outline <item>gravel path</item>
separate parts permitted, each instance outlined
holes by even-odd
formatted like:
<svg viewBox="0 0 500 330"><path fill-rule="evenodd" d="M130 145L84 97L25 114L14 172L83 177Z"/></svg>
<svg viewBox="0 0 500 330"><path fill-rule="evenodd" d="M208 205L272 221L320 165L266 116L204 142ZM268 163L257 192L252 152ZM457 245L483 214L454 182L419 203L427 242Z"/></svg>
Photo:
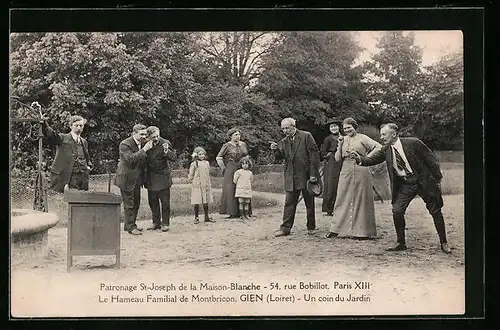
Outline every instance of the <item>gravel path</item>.
<svg viewBox="0 0 500 330"><path fill-rule="evenodd" d="M463 195L445 196L444 212L449 238L453 251L449 256L440 251L432 220L420 199L416 199L409 207L407 218L407 235L409 250L391 254L383 250L394 243L395 235L391 217L390 203L375 202L378 236L377 240L323 239L332 218L317 214L317 234L309 237L305 225L305 208L302 202L297 211L296 223L290 236L278 238L271 236L281 222L284 194L258 193L267 198L278 200L279 206L255 211L256 220L245 222L225 219L217 215L213 224L194 224L191 217L177 217L172 219L170 233L146 232L141 236L122 234L121 269L113 268L114 256L74 257L74 267L70 273L66 273L66 228L54 228L49 231L49 255L46 259L17 264L12 260L11 287L12 314L16 316L200 316L245 315L361 315L438 314L461 314L464 310L464 205ZM160 285L173 284L176 289L171 291L134 292L101 290L101 286L117 285L138 286L153 283ZM231 282L260 285L260 291L200 290L200 283L229 286ZM177 298L177 302L103 302L113 296L147 298L148 293L155 297ZM233 297L237 301L216 303L192 301L196 295ZM252 303L241 301L241 293L260 293L265 301ZM368 297L369 301L347 302L349 295ZM370 282L370 289L355 290L355 282ZM313 284L311 289L299 289L300 282ZM267 301L271 293L275 299L294 299L294 301ZM316 283L328 285L328 289L314 289ZM190 300L186 303L178 301L183 294ZM150 221L140 221L139 226L146 227ZM181 284L187 284L187 290L178 290ZM190 284L197 286L197 291L190 290ZM334 300L340 295L344 302ZM317 199L317 211L322 200ZM270 289L276 283L280 289ZM346 284L343 289L338 289L341 283Z"/></svg>

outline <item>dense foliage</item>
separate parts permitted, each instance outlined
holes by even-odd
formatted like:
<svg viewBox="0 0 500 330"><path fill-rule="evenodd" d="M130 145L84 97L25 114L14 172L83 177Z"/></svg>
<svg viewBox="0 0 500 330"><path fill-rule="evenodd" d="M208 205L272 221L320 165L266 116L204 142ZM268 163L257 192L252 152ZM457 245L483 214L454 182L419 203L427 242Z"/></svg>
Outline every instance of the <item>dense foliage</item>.
<svg viewBox="0 0 500 330"><path fill-rule="evenodd" d="M249 144L252 156L259 164L272 163L268 141L280 139L280 120L287 115L298 119L298 126L312 132L319 145L328 133L324 125L327 118L352 116L366 126L377 126L388 120L398 122L408 134L415 134L437 149L461 149L463 136L463 61L460 55L452 54L428 69L421 66L421 51L414 43L412 33L390 32L384 34L378 45L381 51L364 64L354 65L362 50L351 32L290 32L276 33L228 32L224 33L58 33L12 34L10 48L11 96L26 104L36 101L40 103L52 127L61 132L69 131L65 120L71 114L80 114L88 120L84 133L87 138L96 173L107 171L106 161L111 161L111 172L116 165L119 141L130 135L132 126L139 122L160 127L163 136L171 140L179 154L178 168L186 166L189 161L188 156L196 145L205 146L212 162L222 144L227 140L226 131L232 127L240 127L245 141ZM37 144L30 132L30 124L16 122L11 125L12 170L26 173L36 168ZM11 117L25 117L29 115L15 102L11 102ZM46 161L50 164L54 151L45 144Z"/></svg>

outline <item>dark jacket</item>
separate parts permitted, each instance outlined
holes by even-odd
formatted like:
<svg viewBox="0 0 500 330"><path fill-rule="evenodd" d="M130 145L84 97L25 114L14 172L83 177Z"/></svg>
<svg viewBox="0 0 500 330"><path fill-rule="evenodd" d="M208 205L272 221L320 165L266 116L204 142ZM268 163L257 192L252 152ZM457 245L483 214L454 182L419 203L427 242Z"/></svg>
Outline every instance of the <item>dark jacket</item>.
<svg viewBox="0 0 500 330"><path fill-rule="evenodd" d="M137 185L142 186L144 183L144 169L146 162L146 153L143 149L139 149L135 141L131 135L130 137L122 141L119 146L119 161L115 177L114 184L124 191L132 191Z"/></svg>
<svg viewBox="0 0 500 330"><path fill-rule="evenodd" d="M442 175L437 157L422 141L417 138L409 137L411 138L400 138L403 149L410 166L417 178L418 185L431 194L441 194L437 184L441 181ZM396 199L400 181L393 178L397 175L393 166L393 158L392 151L390 146L384 146L381 150L369 157L362 157L361 162L361 166L369 166L382 163L385 159L391 183L392 199L393 204Z"/></svg>
<svg viewBox="0 0 500 330"><path fill-rule="evenodd" d="M147 189L153 191L159 191L167 189L171 187L172 183L171 170L169 165L169 161L174 161L176 158L176 153L171 144L170 141L160 137L160 139L156 146L147 151L146 180L145 184ZM166 155L164 152L163 143L169 143L169 149Z"/></svg>
<svg viewBox="0 0 500 330"><path fill-rule="evenodd" d="M306 131L297 130L293 142L287 137L278 142L278 148L275 152L276 159L285 159L284 181L285 191L291 191L305 189L306 187L306 183L312 175L320 180L319 175L319 150L312 135Z"/></svg>
<svg viewBox="0 0 500 330"><path fill-rule="evenodd" d="M332 134L330 134L325 138L320 154L320 159L321 161L325 160L329 161L332 157L334 160L335 153L337 149L338 143L338 136L336 136ZM327 156L329 152L330 154L331 155Z"/></svg>
<svg viewBox="0 0 500 330"><path fill-rule="evenodd" d="M53 164L52 164L50 172L50 181L49 188L59 192L64 192L64 186L69 183L74 164L77 154L77 144L70 133L56 133L47 123L42 125L42 131L47 140L50 145L56 145L56 152ZM92 168L92 164L90 160L87 140L80 136L82 146L88 166Z"/></svg>

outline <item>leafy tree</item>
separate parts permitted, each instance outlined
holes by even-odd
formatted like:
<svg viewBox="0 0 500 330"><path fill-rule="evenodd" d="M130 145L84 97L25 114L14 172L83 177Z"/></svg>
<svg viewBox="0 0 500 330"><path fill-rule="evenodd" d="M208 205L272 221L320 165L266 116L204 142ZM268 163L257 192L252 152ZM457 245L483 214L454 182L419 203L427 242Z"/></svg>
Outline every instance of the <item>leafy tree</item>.
<svg viewBox="0 0 500 330"><path fill-rule="evenodd" d="M463 57L461 53L452 53L442 58L435 64L427 68L429 72L428 77L425 84L426 96L424 104L424 110L419 118L421 123L420 128L425 141L438 150L463 150L464 129L463 127L464 123L463 76L464 78L463 61Z"/></svg>
<svg viewBox="0 0 500 330"><path fill-rule="evenodd" d="M370 102L378 117L378 124L390 121L396 122L401 126L403 134L415 134L418 130L418 118L422 111L422 102L425 92L423 84L426 78L421 66L422 58L422 49L415 44L414 32L393 31L384 33L378 42L377 46L381 50L370 59L372 60L364 64L366 78L368 82L367 87Z"/></svg>
<svg viewBox="0 0 500 330"><path fill-rule="evenodd" d="M247 86L253 80L259 77L261 72L262 57L274 48L278 43L280 39L280 34L267 32L220 32L202 33L197 36L197 41L201 48L204 54L213 60L215 72L226 82L239 85Z"/></svg>
<svg viewBox="0 0 500 330"><path fill-rule="evenodd" d="M257 88L273 100L277 113L281 118L290 116L297 119L299 127L308 130L315 136L317 141L324 139L325 131L324 124L328 117L337 116L343 117L354 116L363 119L367 114L368 107L362 98L360 90L361 71L354 67L354 62L361 49L357 44L352 34L348 32L291 32L282 34L283 42L264 57L263 72L258 81Z"/></svg>
<svg viewBox="0 0 500 330"><path fill-rule="evenodd" d="M414 34L397 31L384 33L377 44L381 51L374 55L370 61L363 65L366 70L365 74L367 90L370 103L378 118L376 125L390 121L398 123L402 130L402 135L413 135L422 139L434 149L460 148L463 135L463 62L460 54L453 54L446 56L433 66L427 67L422 66L422 49L415 44Z"/></svg>
<svg viewBox="0 0 500 330"><path fill-rule="evenodd" d="M179 154L179 161L173 166L187 166L192 149L199 144L206 148L212 161L227 137L225 132L232 127L239 127L254 159L259 163L273 162L268 142L282 137L279 126L282 117L292 116L297 119L299 128L308 129L320 143L328 133L324 125L326 119L333 116L355 118L362 124L378 125L387 120L396 121L408 131L441 148L459 148L463 133L463 60L457 53L430 67L422 69L420 50L414 43L413 35L396 32L385 33L379 41L380 52L367 64L355 66L355 61L361 50L351 32L294 32L150 33L141 33L40 33L12 34L10 45L10 89L12 97L18 100L11 102L11 117L23 117L28 115L19 104L38 101L55 129L62 132L69 131L66 121L70 114L79 114L89 120L83 135L88 138L96 173L105 171L104 161L118 159L118 142L129 135L133 125L138 122L159 127L163 136L171 140ZM24 174L36 168L37 145L27 123L11 123L12 168ZM46 148L47 162L51 163L54 150Z"/></svg>
<svg viewBox="0 0 500 330"><path fill-rule="evenodd" d="M88 137L90 152L96 166L96 170L100 170L100 160L117 158L116 141L128 135L133 124L137 121L142 121L152 115L152 101L141 87L141 83L147 82L151 76L146 67L127 51L125 45L120 43L115 33L94 33L88 34L60 33L47 33L34 42L25 44L11 54L11 93L27 103L37 99L50 119L50 124L59 131L68 132L67 119L70 114L78 114L88 119L85 133ZM52 150L48 155L53 155Z"/></svg>

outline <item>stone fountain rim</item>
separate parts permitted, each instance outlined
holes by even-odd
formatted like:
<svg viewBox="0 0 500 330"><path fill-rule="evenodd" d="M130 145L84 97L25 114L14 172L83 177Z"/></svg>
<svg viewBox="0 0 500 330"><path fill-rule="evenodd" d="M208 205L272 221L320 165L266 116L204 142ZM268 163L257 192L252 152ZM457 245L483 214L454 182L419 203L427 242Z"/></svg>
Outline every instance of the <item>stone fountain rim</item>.
<svg viewBox="0 0 500 330"><path fill-rule="evenodd" d="M58 217L55 213L45 212L29 209L11 209L11 219L10 223L11 225L10 230L12 236L27 235L43 232L55 226L59 221ZM22 213L22 215L16 216L12 216L12 213ZM35 219L32 218L34 214L37 215ZM22 221L25 220L29 220L26 218L30 218L30 221Z"/></svg>

